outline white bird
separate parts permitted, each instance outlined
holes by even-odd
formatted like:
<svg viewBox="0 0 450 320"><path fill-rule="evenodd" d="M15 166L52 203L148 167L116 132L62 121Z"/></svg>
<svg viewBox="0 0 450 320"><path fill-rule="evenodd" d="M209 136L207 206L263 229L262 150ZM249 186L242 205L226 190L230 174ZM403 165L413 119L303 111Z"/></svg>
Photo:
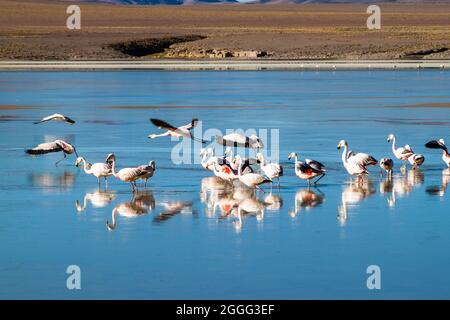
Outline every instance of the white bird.
<svg viewBox="0 0 450 320"><path fill-rule="evenodd" d="M154 173L156 170L156 164L154 160L151 160L148 165L142 165L137 168L141 170L145 173L138 178L141 179L145 181L144 186L144 188L146 188L147 182L152 176L153 178Z"/></svg>
<svg viewBox="0 0 450 320"><path fill-rule="evenodd" d="M112 175L112 167L111 163L106 162L102 163L98 162L98 163L91 164L86 161L83 157L78 157L74 165L78 167L82 162L84 164L83 167L85 173L94 175L98 180L98 185L100 188L100 178L104 178L106 186L108 185L107 178L108 176ZM109 158L111 154L110 153L107 157L108 160L108 156Z"/></svg>
<svg viewBox="0 0 450 320"><path fill-rule="evenodd" d="M55 163L55 165L58 165L58 163L65 159L67 154L71 154L74 153L78 158L78 155L74 146L62 140L56 140L52 142L43 143L31 149L27 149L25 152L28 154L33 155L40 155L50 153L61 152L62 150L64 157L60 160Z"/></svg>
<svg viewBox="0 0 450 320"><path fill-rule="evenodd" d="M414 152L408 159L408 161L411 165L413 169L415 169L419 167L424 163L425 159L425 157L424 156L420 154L415 154Z"/></svg>
<svg viewBox="0 0 450 320"><path fill-rule="evenodd" d="M231 183L233 183L234 180L238 179L238 176L236 171L232 169L229 163L225 161L220 161L217 157L213 159L213 173L218 177L222 179Z"/></svg>
<svg viewBox="0 0 450 320"><path fill-rule="evenodd" d="M264 148L264 145L260 138L257 135L253 134L249 136L245 136L244 134L238 133L232 133L224 136L216 135L216 142L224 146L237 147L251 148L255 150L260 150L258 149Z"/></svg>
<svg viewBox="0 0 450 320"><path fill-rule="evenodd" d="M306 179L308 183L308 186L310 186L310 181L315 177L320 177L314 182L314 186L318 184L316 183L325 176L326 171L325 166L321 163L315 160L305 159L305 162L298 161L298 157L297 153L293 152L288 155L288 160L295 159L295 174L301 179Z"/></svg>
<svg viewBox="0 0 450 320"><path fill-rule="evenodd" d="M160 134L150 134L148 137L152 139L159 137L168 136L179 138L189 138L202 143L207 143L207 141L194 137L191 131L198 123L198 119L193 119L189 124L179 127L175 127L166 122L162 120L151 118L150 121L156 126L161 129L168 130L164 133Z"/></svg>
<svg viewBox="0 0 450 320"><path fill-rule="evenodd" d="M71 124L71 125L75 123L75 121L68 117L61 114L56 113L45 117L39 121L33 123L35 124L39 124L43 122L50 121L60 121L65 122Z"/></svg>
<svg viewBox="0 0 450 320"><path fill-rule="evenodd" d="M256 158L260 163L260 167L263 173L271 180L277 178L278 182L278 189L280 186L280 177L283 176L283 168L280 164L276 163L268 163L263 154L261 153L257 153Z"/></svg>
<svg viewBox="0 0 450 320"><path fill-rule="evenodd" d="M379 163L382 170L385 170L388 176L391 177L392 175L394 164L393 160L389 158L382 158Z"/></svg>
<svg viewBox="0 0 450 320"><path fill-rule="evenodd" d="M345 148L342 154L342 161L345 168L350 175L356 175L359 177L364 174L369 174L367 167L371 165L377 165L377 160L373 157L365 153L361 153L347 152L348 148L348 144L346 140L341 140L337 147L339 149L343 147Z"/></svg>
<svg viewBox="0 0 450 320"><path fill-rule="evenodd" d="M224 155L223 160L228 163L233 170L237 172L239 167L238 160L240 158L242 158L243 162L243 168L242 170L243 174L254 172L253 167L252 169L251 164L255 163L258 161L256 159L250 158L243 158L238 155L235 156L237 157L233 157L233 150L231 147L227 147L224 153Z"/></svg>
<svg viewBox="0 0 450 320"><path fill-rule="evenodd" d="M390 134L387 139L388 142L392 142L392 150L396 158L404 162L403 166L406 166L406 162L410 156L414 153L410 146L406 145L402 147L396 148L396 138L394 134Z"/></svg>
<svg viewBox="0 0 450 320"><path fill-rule="evenodd" d="M239 181L248 187L253 188L257 188L265 192L258 186L265 183L272 183L272 180L269 179L260 174L256 173L251 173L243 174L242 169L243 165L243 161L239 156L238 161L239 165L238 174Z"/></svg>
<svg viewBox="0 0 450 320"><path fill-rule="evenodd" d="M427 148L436 149L442 149L443 151L442 155L442 159L447 166L448 167L450 168L450 155L446 146L445 143L444 139L440 139L438 140L433 140L426 143L425 145Z"/></svg>
<svg viewBox="0 0 450 320"><path fill-rule="evenodd" d="M114 154L110 154L107 159L107 161L111 161L112 163L112 172L113 176L120 180L124 182L128 182L131 184L133 192L137 190L136 183L136 181L146 174L147 173L138 167L130 168L124 168L120 170L117 173L116 168L116 158Z"/></svg>
<svg viewBox="0 0 450 320"><path fill-rule="evenodd" d="M214 154L214 150L211 148L206 149L202 148L200 151L201 160L201 164L202 166L205 170L214 171L214 163L216 158L217 158Z"/></svg>

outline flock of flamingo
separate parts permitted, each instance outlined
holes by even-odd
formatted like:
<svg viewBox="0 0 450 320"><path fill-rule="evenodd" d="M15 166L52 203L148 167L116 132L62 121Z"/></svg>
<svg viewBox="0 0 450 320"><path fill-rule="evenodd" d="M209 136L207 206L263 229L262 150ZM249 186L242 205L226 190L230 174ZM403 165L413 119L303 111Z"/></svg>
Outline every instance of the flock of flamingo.
<svg viewBox="0 0 450 320"><path fill-rule="evenodd" d="M226 147L224 154L220 156L214 154L214 148L202 148L200 152L201 166L215 175L202 179L202 194L204 189L221 191L218 198L213 201L212 207L214 212L217 205L221 208L235 208L238 200L239 215L236 224L239 228L242 224L240 212L262 212L269 207L277 208L277 196L270 194L262 202L242 195L247 190L253 194L258 190L264 191L260 186L270 182L272 192L272 185L275 180L280 189L280 178L284 173L283 166L278 163L269 162L260 151L264 146L262 140L255 135L247 136L237 133L232 133L227 135L215 137L216 143ZM154 201L152 196L138 192L137 181L143 180L145 189L148 180L152 178L156 170L156 164L153 160L146 164L117 170L116 165L116 156L112 153L108 154L105 161L91 164L83 157L78 155L75 147L62 139L51 142L46 142L25 151L31 155L40 155L50 153L62 152L64 157L55 163L55 166L69 155L74 153L77 157L75 163L77 167L82 166L85 173L96 177L100 189L101 179L105 179L105 186L108 187L108 177L113 176L119 180L131 184L134 199L128 203L123 203L114 208L112 216L112 223L107 222L108 229L113 230L116 225L116 214L131 216L139 215L147 212L148 208L154 208ZM382 158L379 162L372 156L366 153L356 153L348 149L348 141L342 140L337 145L338 149L343 149L342 156L343 166L350 175L359 177L352 183L351 188L342 194L342 205L339 209L338 219L345 221L347 214L346 205L355 201L355 195L357 195L356 201L370 193L371 188L363 188L368 182L362 178L370 173L367 167L379 164L382 175L385 170L388 184L393 174L394 162L392 158ZM315 186L327 173L325 165L318 161L309 159L299 160L299 155L295 152L288 154L288 159L294 161L294 169L296 177L307 181L308 189L296 193L295 208L288 213L293 216L304 206L311 207L321 204L323 196L310 192L311 181ZM161 134L151 134L147 137L151 139L166 136L191 139L203 143L209 142L193 136L192 129L196 127L199 120L195 119L183 126L175 127L164 121L156 119L149 119L155 126L166 131ZM387 138L395 158L403 162L403 171L409 162L413 171L424 163L425 156L415 153L409 145L397 148L395 134L390 134ZM429 141L424 145L428 148L442 150L442 159L448 168L450 168L450 155L443 139ZM190 206L183 202L169 203L167 209L161 217L168 218ZM60 121L70 124L75 124L75 120L60 114L54 114L34 123L38 124L48 121ZM246 158L234 153L232 147L240 147L254 149L255 158ZM86 197L82 206L78 201L76 205L78 211L84 211L88 200L95 203L97 195L92 195L93 199ZM232 190L233 196L222 195L222 190ZM239 183L247 188L235 188L235 181ZM136 200L146 197L153 200L140 202ZM102 204L105 199L101 191L100 198ZM395 202L395 193L388 203ZM108 193L106 203L113 199ZM358 192L353 192L353 188L357 188ZM231 210L222 210L229 213Z"/></svg>
<svg viewBox="0 0 450 320"><path fill-rule="evenodd" d="M207 170L212 171L216 177L233 185L235 180L249 188L262 190L260 186L266 183L272 184L276 178L278 187L280 186L280 177L284 174L283 167L278 163L268 162L259 150L265 146L259 137L255 135L248 136L238 133L232 133L224 136L216 136L215 141L219 144L227 147L223 156L215 156L212 148L202 149L200 153L202 166ZM31 155L39 155L58 152L63 152L63 159L57 161L55 165L66 158L66 155L74 153L77 157L75 164L77 166L83 165L84 172L96 177L100 187L100 179L104 179L107 186L107 178L111 175L123 182L130 183L133 192L137 190L137 180L145 180L145 188L148 180L152 177L156 170L156 163L152 160L147 164L116 170L116 156L112 153L107 155L105 162L91 164L83 157L79 157L74 146L64 140L56 140L52 142L46 142L25 151ZM348 149L348 144L346 140L341 140L336 147L339 149L343 148L342 157L343 166L350 175L357 176L360 182L362 177L369 174L368 167L376 165L378 161L372 156L366 153L356 153ZM315 160L307 159L300 161L297 153L293 152L289 154L288 159L295 161L295 174L299 178L307 181L309 187L312 180L314 185L326 175L326 167L320 162ZM166 130L161 134L150 134L148 138L153 139L158 137L169 136L180 138L188 138L203 143L208 142L193 135L192 129L196 127L199 119L194 119L184 126L176 127L162 120L153 118L149 120L158 128ZM423 155L415 153L410 146L396 147L396 138L394 134L390 134L386 140L392 143L392 152L397 159L403 161L402 169L406 167L408 161L413 170L421 166L426 159ZM450 155L443 139L429 141L424 145L428 148L443 150L442 158L446 165L450 168ZM256 155L255 158L243 158L238 154L234 156L232 147L241 147L254 149ZM72 125L76 122L65 115L54 114L34 123L38 124L48 121L62 121ZM390 158L382 158L379 163L381 169L385 171L389 177L393 174L394 161ZM253 164L259 164L259 173L254 169Z"/></svg>

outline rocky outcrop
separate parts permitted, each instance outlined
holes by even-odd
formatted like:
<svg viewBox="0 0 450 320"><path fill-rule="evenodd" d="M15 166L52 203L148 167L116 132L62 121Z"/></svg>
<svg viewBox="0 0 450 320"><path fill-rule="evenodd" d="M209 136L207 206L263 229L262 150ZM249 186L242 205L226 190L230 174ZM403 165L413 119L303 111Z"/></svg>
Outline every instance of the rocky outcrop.
<svg viewBox="0 0 450 320"><path fill-rule="evenodd" d="M219 58L237 58L252 59L265 57L269 57L271 54L266 51L256 50L238 50L216 49L198 49L176 48L171 48L165 52L165 56L173 58L208 58L212 59Z"/></svg>

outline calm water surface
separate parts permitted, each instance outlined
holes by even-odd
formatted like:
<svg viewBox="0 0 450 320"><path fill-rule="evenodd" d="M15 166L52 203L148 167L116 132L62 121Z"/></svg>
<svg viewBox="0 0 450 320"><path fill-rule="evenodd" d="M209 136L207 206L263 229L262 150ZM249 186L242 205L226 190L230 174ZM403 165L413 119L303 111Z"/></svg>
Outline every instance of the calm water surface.
<svg viewBox="0 0 450 320"><path fill-rule="evenodd" d="M216 298L258 299L337 298L450 298L450 214L447 187L450 173L444 169L440 151L425 149L423 144L430 139L443 138L449 139L450 112L446 107L394 108L422 104L437 106L450 102L450 73L440 71L262 72L4 72L0 72L0 298L170 298L193 299ZM175 124L184 124L194 117L203 120L203 129L279 129L281 163L286 167L280 190L253 195L245 190L215 191L207 188L209 174L197 164L174 165L170 159L171 150L178 142L165 138L149 140L146 135L159 131L148 121L150 117L165 119ZM65 139L76 145L78 152L92 162L101 162L110 151L116 154L119 167L141 165L154 158L158 167L146 190L133 196L128 185L111 178L108 190L98 190L96 179L75 167L73 154L55 168L60 154L32 157L25 155L24 149L57 138ZM336 145L340 139L348 139L351 149L370 153L377 158L393 156L385 137L391 132L396 133L400 144L410 144L416 152L425 154L427 160L420 171L400 172L398 161L392 182L380 179L378 168L371 169L370 180L359 186L344 171ZM305 182L297 179L287 155L293 151L326 164L329 172L318 188L307 189ZM66 289L66 267L78 264L82 274L82 290ZM379 265L382 272L382 290L368 290L366 269L369 265ZM56 122L35 125L31 122L54 112L67 114L78 122L72 126ZM240 217L232 207L233 198L257 209ZM114 209L118 212L114 231L107 230L106 221L111 222ZM140 106L185 106L181 108L135 108ZM219 108L224 106L236 106L241 108Z"/></svg>

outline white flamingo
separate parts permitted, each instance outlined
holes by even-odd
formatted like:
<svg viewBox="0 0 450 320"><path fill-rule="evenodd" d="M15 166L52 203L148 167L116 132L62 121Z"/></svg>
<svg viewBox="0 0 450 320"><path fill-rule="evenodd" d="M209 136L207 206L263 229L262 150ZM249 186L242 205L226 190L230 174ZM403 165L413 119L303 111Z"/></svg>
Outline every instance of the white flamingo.
<svg viewBox="0 0 450 320"><path fill-rule="evenodd" d="M111 163L106 162L102 163L98 162L98 163L91 164L86 161L84 157L78 157L74 165L78 167L82 162L84 164L83 167L85 173L94 175L98 180L98 185L100 188L100 178L104 178L105 182L105 185L108 186L108 184L107 177L111 175L112 175L112 167ZM109 158L111 154L107 155L107 159Z"/></svg>
<svg viewBox="0 0 450 320"><path fill-rule="evenodd" d="M427 148L436 149L441 149L443 150L442 155L442 159L449 169L450 167L450 155L446 146L445 143L444 139L440 139L438 140L433 140L426 143L425 145Z"/></svg>
<svg viewBox="0 0 450 320"><path fill-rule="evenodd" d="M112 172L113 176L120 180L124 182L128 182L131 184L133 192L137 190L136 183L136 181L146 174L146 172L142 170L138 167L130 168L124 168L118 171L116 169L116 158L114 154L110 154L110 155L107 159L107 161L111 161L112 163Z"/></svg>
<svg viewBox="0 0 450 320"><path fill-rule="evenodd" d="M410 156L414 153L410 146L406 145L402 147L396 148L396 138L394 134L390 134L387 139L388 142L392 142L392 150L396 158L402 161L403 161L403 167L406 166L406 162Z"/></svg>
<svg viewBox="0 0 450 320"><path fill-rule="evenodd" d="M362 175L369 173L367 167L371 165L377 165L377 160L373 157L365 153L357 153L351 152L353 151L348 152L348 144L346 140L341 140L337 147L339 149L343 147L344 149L342 155L342 161L345 168L350 175L357 175L360 180Z"/></svg>
<svg viewBox="0 0 450 320"><path fill-rule="evenodd" d="M389 177L393 176L392 175L394 164L393 160L389 158L382 158L379 164L382 170L385 170L388 176ZM382 174L382 171L381 172Z"/></svg>
<svg viewBox="0 0 450 320"><path fill-rule="evenodd" d="M305 159L305 162L298 161L298 157L297 153L293 152L288 155L288 160L295 159L295 174L301 179L306 179L309 187L310 185L310 180L316 177L320 177L314 182L314 186L316 186L318 181L324 177L326 173L325 166L321 163L315 160Z"/></svg>
<svg viewBox="0 0 450 320"><path fill-rule="evenodd" d="M424 163L425 159L425 157L424 156L420 154L415 154L415 153L408 157L408 161L411 165L413 170L419 167Z"/></svg>
<svg viewBox="0 0 450 320"><path fill-rule="evenodd" d="M45 117L39 121L35 122L34 123L34 124L38 124L49 121L59 121L68 123L72 125L73 124L75 124L75 121L68 117L61 114L56 113L49 116Z"/></svg>
<svg viewBox="0 0 450 320"><path fill-rule="evenodd" d="M225 160L230 166L233 170L237 172L239 167L238 161L241 157L243 162L243 168L242 170L243 174L254 172L253 168L251 166L252 163L256 163L257 161L256 159L248 158L243 158L240 155L233 156L233 150L231 147L227 147L224 153L224 156L223 160Z"/></svg>
<svg viewBox="0 0 450 320"><path fill-rule="evenodd" d="M65 159L67 154L71 154L74 153L78 158L78 155L74 146L67 142L63 140L56 140L52 142L43 143L31 149L27 149L25 152L28 154L33 155L39 155L58 152L63 152L64 157L60 160L55 163L57 167L58 163Z"/></svg>
<svg viewBox="0 0 450 320"><path fill-rule="evenodd" d="M260 163L260 167L263 173L271 180L277 178L278 182L278 189L280 186L280 177L283 176L283 168L280 164L276 163L268 163L263 154L258 152L256 156L256 158Z"/></svg>
<svg viewBox="0 0 450 320"><path fill-rule="evenodd" d="M196 127L198 123L198 119L193 119L189 124L179 127L175 127L166 122L162 120L151 118L150 121L156 126L161 129L168 130L164 133L160 134L150 134L148 137L152 139L159 137L168 136L179 138L189 138L202 143L207 143L207 141L194 137L191 130Z"/></svg>
<svg viewBox="0 0 450 320"><path fill-rule="evenodd" d="M243 174L242 170L243 164L242 158L238 158L239 167L238 171L238 175L239 181L248 187L252 188L256 188L261 190L264 192L259 186L265 183L270 183L273 181L260 174L256 173L251 173Z"/></svg>
<svg viewBox="0 0 450 320"><path fill-rule="evenodd" d="M213 173L218 177L232 184L234 180L238 179L237 173L233 170L228 162L222 161L220 162L218 158L214 158L213 161Z"/></svg>
<svg viewBox="0 0 450 320"><path fill-rule="evenodd" d="M142 165L137 168L141 170L144 172L139 178L145 181L144 186L144 188L146 188L147 182L152 176L153 178L154 173L156 170L156 164L154 160L151 160L148 165Z"/></svg>

